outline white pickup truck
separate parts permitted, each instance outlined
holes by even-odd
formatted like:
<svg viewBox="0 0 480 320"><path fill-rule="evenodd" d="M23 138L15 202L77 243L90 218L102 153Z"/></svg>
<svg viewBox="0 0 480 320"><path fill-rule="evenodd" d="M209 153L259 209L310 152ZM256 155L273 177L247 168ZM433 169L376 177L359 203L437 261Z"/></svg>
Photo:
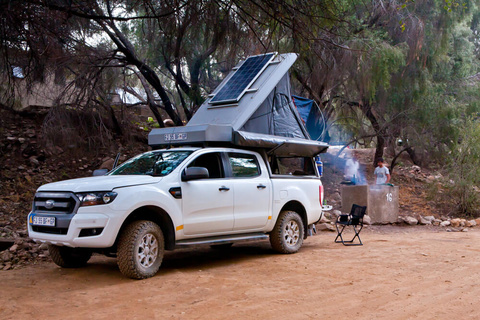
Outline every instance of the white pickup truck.
<svg viewBox="0 0 480 320"><path fill-rule="evenodd" d="M28 235L36 241L48 244L51 257L56 264L62 267L78 267L86 264L94 251L116 257L120 271L127 277L141 279L154 276L161 265L165 250L172 250L179 246L204 244L226 247L237 241L269 238L273 249L282 253L294 253L298 251L313 225L320 219L322 212L323 189L313 157L280 157L266 153L235 148L213 147L200 148L190 147L181 147L147 152L130 159L106 175L62 181L43 185L36 192L32 210L28 217Z"/></svg>

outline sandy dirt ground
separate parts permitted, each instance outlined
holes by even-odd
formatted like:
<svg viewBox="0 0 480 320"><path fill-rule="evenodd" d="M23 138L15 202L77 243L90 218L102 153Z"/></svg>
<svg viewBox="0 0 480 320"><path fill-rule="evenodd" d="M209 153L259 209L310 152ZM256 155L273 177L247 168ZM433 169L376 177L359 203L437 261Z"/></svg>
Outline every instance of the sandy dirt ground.
<svg viewBox="0 0 480 320"><path fill-rule="evenodd" d="M12 271L0 271L0 319L234 319L476 319L480 319L480 229L471 229L467 232L449 232L417 227L377 226L361 232L365 246L349 247L333 243L335 233L322 233L307 239L299 253L291 255L280 255L273 252L268 242L237 244L228 250L220 251L207 248L185 249L167 253L161 271L153 278L137 281L124 278L118 270L115 259L95 255L85 269L62 269L51 263L43 263Z"/></svg>

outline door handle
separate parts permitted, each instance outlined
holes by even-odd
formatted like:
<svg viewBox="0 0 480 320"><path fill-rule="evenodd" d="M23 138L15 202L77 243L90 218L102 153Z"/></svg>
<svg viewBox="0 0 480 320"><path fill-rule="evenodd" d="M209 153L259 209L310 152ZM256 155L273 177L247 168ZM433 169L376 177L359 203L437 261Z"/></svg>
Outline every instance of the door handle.
<svg viewBox="0 0 480 320"><path fill-rule="evenodd" d="M223 186L222 185L219 189L219 191L229 191L230 189L230 188Z"/></svg>
<svg viewBox="0 0 480 320"><path fill-rule="evenodd" d="M265 185L261 184L260 184L256 187L259 189L264 189L267 187Z"/></svg>

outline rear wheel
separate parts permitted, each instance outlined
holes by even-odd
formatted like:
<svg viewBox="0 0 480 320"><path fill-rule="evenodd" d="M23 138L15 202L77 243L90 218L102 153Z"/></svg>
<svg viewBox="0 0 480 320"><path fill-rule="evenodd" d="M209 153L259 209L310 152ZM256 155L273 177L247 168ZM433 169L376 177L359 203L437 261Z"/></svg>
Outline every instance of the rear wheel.
<svg viewBox="0 0 480 320"><path fill-rule="evenodd" d="M294 253L299 250L303 243L304 233L304 229L303 222L300 216L297 212L291 211L282 211L279 216L277 220L276 224L273 230L270 234L270 242L274 250L281 253Z"/></svg>
<svg viewBox="0 0 480 320"><path fill-rule="evenodd" d="M74 248L52 245L48 246L49 253L54 263L61 267L66 268L73 268L82 267L86 265L92 254L91 250L84 248Z"/></svg>
<svg viewBox="0 0 480 320"><path fill-rule="evenodd" d="M157 272L162 262L164 254L164 237L161 228L155 223L151 221L141 220L132 223L125 228L119 238L117 254L117 263L122 274L130 278L137 279L142 279L154 276Z"/></svg>

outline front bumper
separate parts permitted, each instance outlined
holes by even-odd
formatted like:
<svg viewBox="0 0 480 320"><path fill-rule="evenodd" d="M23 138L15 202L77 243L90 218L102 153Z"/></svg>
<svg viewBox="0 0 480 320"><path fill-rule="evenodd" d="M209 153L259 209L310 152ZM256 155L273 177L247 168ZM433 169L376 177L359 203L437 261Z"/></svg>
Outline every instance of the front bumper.
<svg viewBox="0 0 480 320"><path fill-rule="evenodd" d="M80 208L78 212L72 217L67 228L45 228L33 225L33 216L40 216L51 217L52 215L31 212L28 216L28 227L29 237L38 242L62 246L76 247L105 248L111 247L115 241L117 232L120 228L121 224L121 218L118 214L113 214L93 212L82 212L85 211L91 211ZM93 235L94 232L99 232L99 234Z"/></svg>

